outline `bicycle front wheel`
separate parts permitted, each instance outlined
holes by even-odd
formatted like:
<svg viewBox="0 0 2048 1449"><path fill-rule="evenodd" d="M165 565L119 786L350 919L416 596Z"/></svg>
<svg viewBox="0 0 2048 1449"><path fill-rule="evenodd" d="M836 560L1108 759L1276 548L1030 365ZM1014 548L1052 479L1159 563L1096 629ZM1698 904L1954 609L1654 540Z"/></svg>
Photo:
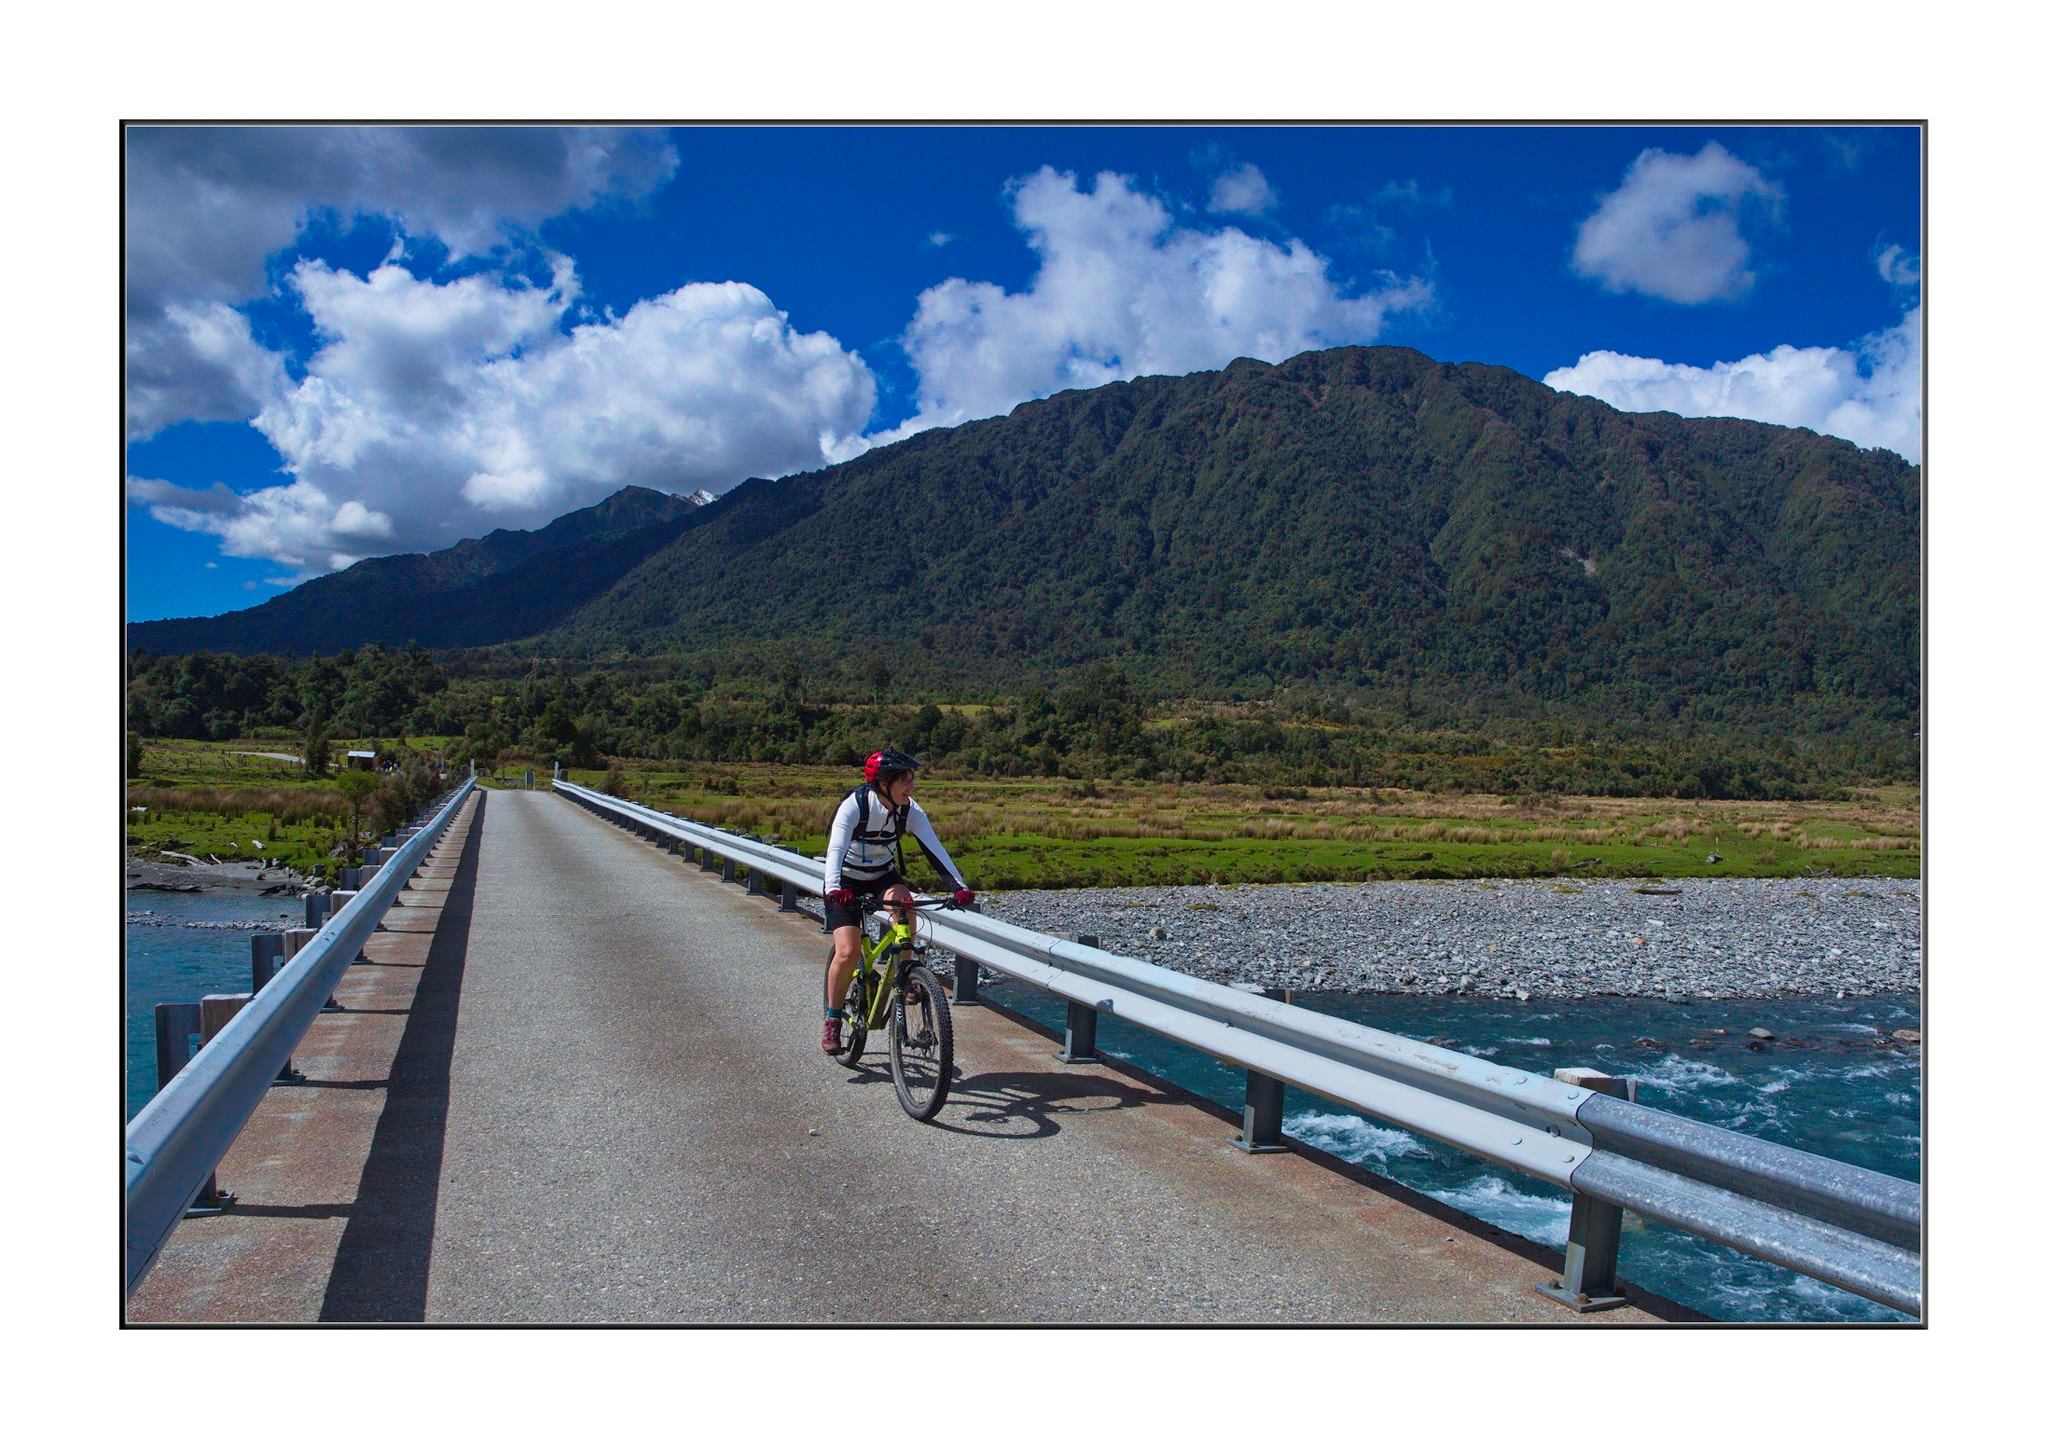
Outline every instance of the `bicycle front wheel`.
<svg viewBox="0 0 2048 1449"><path fill-rule="evenodd" d="M933 971L921 963L911 967L900 984L890 1012L890 1069L901 1106L915 1120L928 1121L942 1108L949 1089L952 1069L953 1037L949 1006L943 987Z"/></svg>

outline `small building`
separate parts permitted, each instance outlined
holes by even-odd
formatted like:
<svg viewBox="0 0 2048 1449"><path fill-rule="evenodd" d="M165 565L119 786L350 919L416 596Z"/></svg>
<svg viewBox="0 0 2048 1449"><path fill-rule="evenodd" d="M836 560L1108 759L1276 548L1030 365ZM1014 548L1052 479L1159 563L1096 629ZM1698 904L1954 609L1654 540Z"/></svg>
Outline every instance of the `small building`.
<svg viewBox="0 0 2048 1449"><path fill-rule="evenodd" d="M348 750L346 754L345 768L374 771L377 765L377 753L372 750Z"/></svg>

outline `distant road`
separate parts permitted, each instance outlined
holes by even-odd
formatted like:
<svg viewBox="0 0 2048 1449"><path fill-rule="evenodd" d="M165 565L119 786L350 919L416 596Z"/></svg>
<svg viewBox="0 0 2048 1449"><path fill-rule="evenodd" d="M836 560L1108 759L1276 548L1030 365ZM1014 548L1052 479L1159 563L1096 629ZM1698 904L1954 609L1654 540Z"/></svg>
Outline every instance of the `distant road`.
<svg viewBox="0 0 2048 1449"><path fill-rule="evenodd" d="M273 759L301 765L304 760L299 756L281 753L253 751L231 751L227 753Z"/></svg>

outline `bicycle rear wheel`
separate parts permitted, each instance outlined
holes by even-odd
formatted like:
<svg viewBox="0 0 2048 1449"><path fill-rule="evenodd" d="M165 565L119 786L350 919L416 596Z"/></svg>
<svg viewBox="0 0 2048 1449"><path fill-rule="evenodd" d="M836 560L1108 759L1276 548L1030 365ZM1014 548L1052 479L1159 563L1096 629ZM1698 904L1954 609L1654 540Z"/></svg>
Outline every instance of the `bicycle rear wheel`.
<svg viewBox="0 0 2048 1449"><path fill-rule="evenodd" d="M864 1051L867 1032L868 1002L868 984L863 973L857 971L845 1002L841 1036L842 1051L832 1054L834 1060L849 1068L857 1065ZM829 978L830 958L828 954L825 1003L829 1007Z"/></svg>
<svg viewBox="0 0 2048 1449"><path fill-rule="evenodd" d="M890 1016L890 1069L901 1106L915 1120L928 1121L943 1107L949 1088L952 1068L953 1038L950 1011L944 989L933 971L921 963L910 967L900 985Z"/></svg>

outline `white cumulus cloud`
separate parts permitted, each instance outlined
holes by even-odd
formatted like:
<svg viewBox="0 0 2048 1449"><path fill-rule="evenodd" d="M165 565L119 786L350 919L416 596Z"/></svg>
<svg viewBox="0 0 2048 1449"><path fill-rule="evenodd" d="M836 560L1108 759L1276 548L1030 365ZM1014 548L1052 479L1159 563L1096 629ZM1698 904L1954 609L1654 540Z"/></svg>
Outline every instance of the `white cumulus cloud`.
<svg viewBox="0 0 2048 1449"><path fill-rule="evenodd" d="M1875 254L1874 260L1881 277L1892 286L1900 288L1916 288L1920 283L1919 258L1894 244L1886 246Z"/></svg>
<svg viewBox="0 0 2048 1449"><path fill-rule="evenodd" d="M1701 367L1605 351L1584 354L1575 365L1550 372L1543 380L1551 388L1598 398L1626 411L1669 411L1692 417L1734 417L1807 428L1865 446L1888 448L1917 464L1922 448L1922 336L1920 307L1915 304L1896 326L1867 335L1850 348L1780 345L1765 353Z"/></svg>
<svg viewBox="0 0 2048 1449"><path fill-rule="evenodd" d="M572 268L559 258L550 287L508 287L483 274L438 283L387 263L363 278L310 261L296 268L292 283L323 342L300 381L280 387L252 421L282 456L294 481L238 497L225 488L202 491L132 480L128 496L174 526L216 533L229 555L268 558L314 573L360 556L440 547L488 527L532 528L633 483L672 492L723 488L749 473L773 475L821 465L842 454L873 411L876 384L864 363L826 334L798 332L763 293L743 283L692 284L637 304L624 314L562 329L577 290Z"/></svg>
<svg viewBox="0 0 2048 1449"><path fill-rule="evenodd" d="M147 436L177 422L244 421L286 382L282 361L253 340L247 318L224 302L173 303L148 316L130 319L125 342L127 427L130 438Z"/></svg>
<svg viewBox="0 0 2048 1449"><path fill-rule="evenodd" d="M1742 211L1774 208L1783 196L1779 187L1714 141L1691 157L1649 148L1630 165L1619 188L1606 196L1580 226L1573 254L1574 271L1614 292L1634 292L1690 305L1747 295L1755 283L1750 246L1741 228Z"/></svg>
<svg viewBox="0 0 2048 1449"><path fill-rule="evenodd" d="M1279 245L1231 227L1208 232L1177 224L1165 205L1113 172L1098 175L1090 192L1073 175L1044 168L1012 187L1013 216L1040 262L1029 288L1013 293L996 284L953 278L924 291L902 341L918 376L917 413L909 422L870 441L889 442L926 428L999 414L1030 398L1147 374L1177 374L1224 365L1241 355L1278 362L1305 350L1374 341L1392 312L1423 308L1433 297L1427 280L1381 274L1374 289L1355 295L1330 274L1327 262L1297 238Z"/></svg>
<svg viewBox="0 0 2048 1449"><path fill-rule="evenodd" d="M1208 208L1211 212L1259 215L1273 207L1277 201L1277 195L1260 169L1253 164L1244 163L1217 177L1212 185Z"/></svg>
<svg viewBox="0 0 2048 1449"><path fill-rule="evenodd" d="M246 419L268 400L274 376L232 305L264 294L266 259L292 243L314 211L387 215L409 234L439 237L457 256L489 251L507 232L605 199L645 195L675 172L677 155L662 132L560 127L321 127L158 126L126 130L125 268L130 437L144 437L178 421Z"/></svg>

